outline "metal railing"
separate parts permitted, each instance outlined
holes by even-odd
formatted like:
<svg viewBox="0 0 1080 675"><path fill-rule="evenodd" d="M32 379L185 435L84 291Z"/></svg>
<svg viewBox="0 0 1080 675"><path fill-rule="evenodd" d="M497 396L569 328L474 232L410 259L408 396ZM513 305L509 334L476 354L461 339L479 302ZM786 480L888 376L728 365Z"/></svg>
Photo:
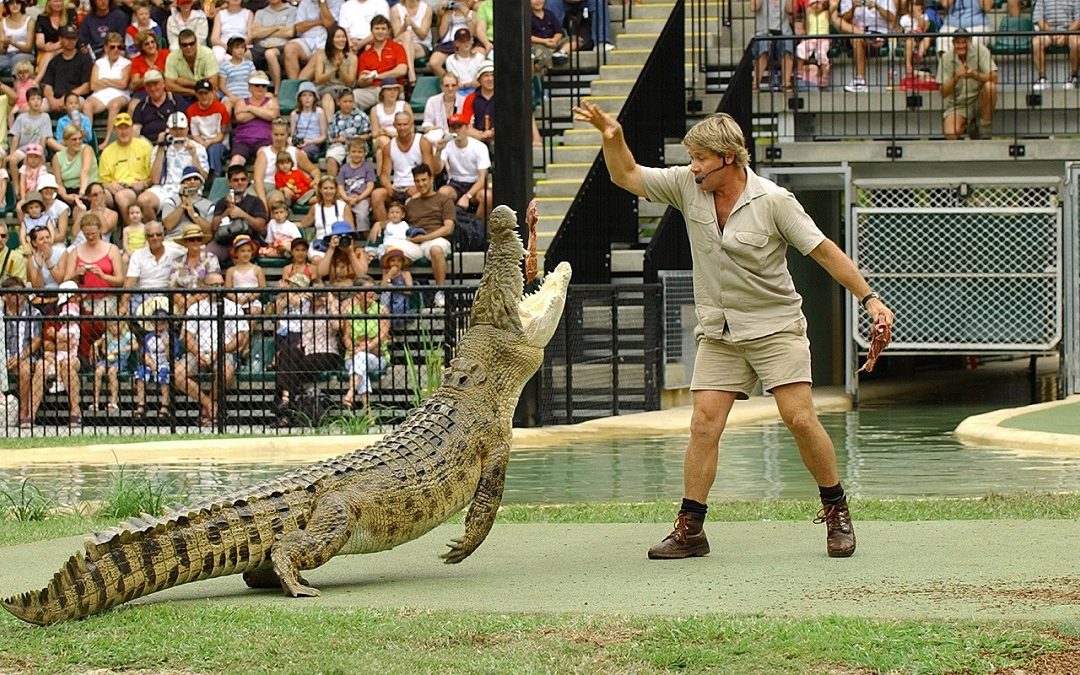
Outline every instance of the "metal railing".
<svg viewBox="0 0 1080 675"><path fill-rule="evenodd" d="M611 278L610 247L612 243L638 244L637 197L612 184L601 152L594 161L545 256L545 266L550 271L559 261L568 260L574 265L576 283L608 283ZM682 134L685 126L685 94L683 82L671 74L683 72L685 0L678 0L637 81L618 115L628 144L640 164L653 166L663 164L665 138Z"/></svg>

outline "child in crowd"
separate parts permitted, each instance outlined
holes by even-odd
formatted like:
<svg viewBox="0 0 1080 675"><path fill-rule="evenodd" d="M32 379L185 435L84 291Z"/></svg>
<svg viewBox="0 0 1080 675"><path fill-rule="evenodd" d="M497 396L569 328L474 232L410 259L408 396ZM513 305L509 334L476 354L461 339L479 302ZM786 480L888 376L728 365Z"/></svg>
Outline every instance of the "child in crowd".
<svg viewBox="0 0 1080 675"><path fill-rule="evenodd" d="M109 388L109 402L106 409L109 415L119 414L119 372L127 370L130 355L135 348L134 339L126 320L111 320L106 322L106 330L94 343L93 347L97 360L94 375L94 396L92 409L96 412L101 412L100 399L102 380L107 373Z"/></svg>
<svg viewBox="0 0 1080 675"><path fill-rule="evenodd" d="M213 27L210 37L210 42L215 56L220 64L226 63L233 54L233 48L234 40L239 39L243 42L251 27L253 14L250 10L243 7L243 0L227 0L226 6L219 9L212 21Z"/></svg>
<svg viewBox="0 0 1080 675"><path fill-rule="evenodd" d="M46 227L51 229L55 242L58 232L49 226L49 215L44 212L44 201L40 192L34 191L28 194L19 207L23 215L20 223L22 232L28 233L39 227ZM31 250L28 236L24 238L23 247L24 253L30 254Z"/></svg>
<svg viewBox="0 0 1080 675"><path fill-rule="evenodd" d="M275 366L278 371L294 372L300 369L303 354L302 347L303 317L311 316L311 293L292 292L276 295L277 312L281 315L275 335L275 352L277 356ZM296 273L281 279L280 283L282 287L293 289L305 289L311 286L311 279L303 273ZM278 406L283 416L289 407L291 394L291 378L281 377L283 384L278 393Z"/></svg>
<svg viewBox="0 0 1080 675"><path fill-rule="evenodd" d="M48 173L45 163L42 147L36 143L24 145L23 150L25 157L23 165L18 168L19 178L17 185L17 196L20 201L25 200L29 193L37 191L38 187L38 182L42 175Z"/></svg>
<svg viewBox="0 0 1080 675"><path fill-rule="evenodd" d="M282 280L297 274L301 274L309 278L309 285L316 285L316 272L314 267L308 261L308 255L309 245L307 241L301 237L292 239L290 247L291 262L284 267L282 271Z"/></svg>
<svg viewBox="0 0 1080 675"><path fill-rule="evenodd" d="M23 113L29 111L29 104L27 98L27 92L38 85L33 77L34 73L33 61L20 61L15 64L13 71L14 80L11 86L0 82L0 90L8 97L9 105L8 123L9 127L13 124L17 113ZM42 106L47 109L46 103Z"/></svg>
<svg viewBox="0 0 1080 675"><path fill-rule="evenodd" d="M137 0L133 5L132 21L125 31L125 46L128 58L132 59L140 53L139 46L136 39L139 32L147 31L153 34L160 43L162 34L161 27L152 19L150 5L148 0Z"/></svg>
<svg viewBox="0 0 1080 675"><path fill-rule="evenodd" d="M247 56L247 46L244 37L233 37L227 41L227 49L229 58L220 64L220 89L225 97L223 101L231 114L234 104L249 97L250 93L248 81L251 76L256 70L254 63Z"/></svg>
<svg viewBox="0 0 1080 675"><path fill-rule="evenodd" d="M409 248L408 234L410 229L409 224L404 220L405 212L403 204L395 200L390 203L387 208L388 221L381 223L377 223L373 226L369 241L377 241L379 234L383 234L383 241L379 250L380 258L389 248L394 247L405 250Z"/></svg>
<svg viewBox="0 0 1080 675"><path fill-rule="evenodd" d="M349 145L355 140L363 141L365 147L371 136L371 127L368 115L356 108L354 93L350 90L346 90L337 99L337 110L331 118L328 127L329 146L326 153L328 173L332 176L337 177L339 168L346 160Z"/></svg>
<svg viewBox="0 0 1080 675"><path fill-rule="evenodd" d="M317 162L323 143L327 140L328 124L325 111L318 104L316 85L309 81L305 81L300 84L297 97L297 106L290 116L290 129L294 145L306 153L313 162Z"/></svg>
<svg viewBox="0 0 1080 675"><path fill-rule="evenodd" d="M910 77L914 75L914 66L916 62L922 62L931 48L934 39L926 34L936 32L941 25L936 22L937 14L932 10L927 10L925 0L911 0L908 11L901 16L899 22L901 30L910 37L904 37L905 66L906 76Z"/></svg>
<svg viewBox="0 0 1080 675"><path fill-rule="evenodd" d="M477 72L487 57L482 53L475 52L473 48L473 37L467 28L459 28L456 33L454 42L455 52L446 59L445 68L447 72L455 75L458 79L459 93L464 96L472 92L479 85Z"/></svg>
<svg viewBox="0 0 1080 675"><path fill-rule="evenodd" d="M354 283L354 294L342 303L341 312L357 316L345 321L344 337L346 369L350 376L350 388L343 397L342 404L345 408L351 408L358 393L360 406L367 408L368 394L372 391L371 378L385 369L389 352L390 330L390 321L385 318L389 311L380 304L378 292L373 280L368 275L358 275Z"/></svg>
<svg viewBox="0 0 1080 675"><path fill-rule="evenodd" d="M81 400L79 382L80 361L79 356L79 345L81 338L81 327L77 317L82 313L76 294L69 292L58 295L58 321L46 323L43 354L46 376L55 378L49 391L53 393L67 392L70 412L69 427L76 428L81 426ZM76 282L63 282L70 283L70 288L78 289Z"/></svg>
<svg viewBox="0 0 1080 675"><path fill-rule="evenodd" d="M287 203L282 199L271 199L269 210L271 217L267 224L267 230L265 238L269 244L259 249L260 256L275 257L285 257L290 256L291 245L293 240L302 236L296 224L289 219L289 209Z"/></svg>
<svg viewBox="0 0 1080 675"><path fill-rule="evenodd" d="M313 195L311 188L312 179L306 172L295 166L291 155L287 151L283 151L278 154L276 161L275 186L284 196L287 203L292 204L307 204Z"/></svg>
<svg viewBox="0 0 1080 675"><path fill-rule="evenodd" d="M131 254L146 246L146 222L144 222L145 212L142 205L132 201L127 210L128 214L127 224L122 228L122 258L125 264L129 263Z"/></svg>
<svg viewBox="0 0 1080 675"><path fill-rule="evenodd" d="M385 250L381 258L382 276L381 285L404 289L411 289L413 285L413 279L410 271L406 268L411 262L402 250L396 247L391 247ZM394 315L402 315L408 313L408 306L411 290L390 290L382 292L381 305L389 308L390 313ZM402 329L406 320L400 317L392 319L392 327L396 329Z"/></svg>
<svg viewBox="0 0 1080 675"><path fill-rule="evenodd" d="M25 148L30 145L35 145L40 149L42 143L46 143L53 134L51 119L43 107L43 96L41 90L36 87L31 87L27 92L28 111L18 115L9 130L11 152L8 157L8 167L9 175L13 176L18 173L18 167L25 157Z"/></svg>
<svg viewBox="0 0 1080 675"><path fill-rule="evenodd" d="M93 140L93 132L90 118L80 112L82 104L79 94L69 93L64 98L66 114L57 119L55 135L46 140L46 146L55 153L63 151L64 130L68 125L73 125L82 131L84 142L89 143Z"/></svg>
<svg viewBox="0 0 1080 675"><path fill-rule="evenodd" d="M828 88L830 80L830 62L828 54L831 44L829 37L830 30L828 2L824 0L810 0L807 4L803 21L796 26L796 32L805 35L807 39L801 40L796 47L797 67L797 78L823 89Z"/></svg>
<svg viewBox="0 0 1080 675"><path fill-rule="evenodd" d="M145 388L147 381L158 384L160 408L158 414L161 419L169 415L169 393L171 381L170 357L174 352L174 343L169 331L168 312L164 309L155 309L151 315L153 322L153 330L149 330L142 338L141 363L134 373L136 400L135 419L141 419L145 409Z"/></svg>
<svg viewBox="0 0 1080 675"><path fill-rule="evenodd" d="M70 208L59 196L58 186L55 177L45 172L38 180L38 190L42 197L43 213L47 220L48 226L53 236L53 241L59 245L65 243L68 232Z"/></svg>
<svg viewBox="0 0 1080 675"><path fill-rule="evenodd" d="M383 79L380 88L379 99L369 112L377 168L379 170L382 156L380 149L390 143L397 135L397 131L393 125L396 114L405 110L406 104L401 95L403 87L394 79Z"/></svg>
<svg viewBox="0 0 1080 675"><path fill-rule="evenodd" d="M339 197L352 209L357 232L369 231L370 198L377 182L377 178L374 168L366 159L367 143L364 139L353 137L348 144L348 162L341 167L336 176Z"/></svg>
<svg viewBox="0 0 1080 675"><path fill-rule="evenodd" d="M253 262L256 251L256 242L248 235L242 234L235 237L232 244L230 255L234 261L234 265L225 271L225 286L231 288L256 290L236 294L231 299L249 315L261 313L262 307L258 290L266 286L265 274L259 265Z"/></svg>

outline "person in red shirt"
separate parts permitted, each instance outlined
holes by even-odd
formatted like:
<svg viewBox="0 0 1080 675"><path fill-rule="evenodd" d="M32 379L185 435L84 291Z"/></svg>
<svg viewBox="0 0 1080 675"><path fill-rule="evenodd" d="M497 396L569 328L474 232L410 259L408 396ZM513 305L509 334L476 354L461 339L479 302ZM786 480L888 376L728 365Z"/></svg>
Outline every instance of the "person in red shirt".
<svg viewBox="0 0 1080 675"><path fill-rule="evenodd" d="M196 101L188 107L187 114L189 121L190 139L206 147L210 172L205 183L212 184L215 177L224 175L224 163L229 151L225 143L229 131L230 115L228 110L215 94L213 84L204 78L195 84Z"/></svg>
<svg viewBox="0 0 1080 675"><path fill-rule="evenodd" d="M396 79L403 85L402 78L408 73L408 59L404 48L398 43L390 38L391 28L389 19L381 15L376 15L371 21L371 31L372 41L360 54L358 60L358 72L354 94L356 106L365 111L378 102L380 89L379 82L386 79Z"/></svg>
<svg viewBox="0 0 1080 675"><path fill-rule="evenodd" d="M138 102L146 98L147 94L145 89L144 80L146 72L153 66L164 73L165 63L170 50L159 48L157 35L151 30L142 30L135 35L135 45L140 52L131 59L129 87L133 93L129 107L129 113L133 111Z"/></svg>
<svg viewBox="0 0 1080 675"><path fill-rule="evenodd" d="M275 186L282 192L288 204L307 204L313 194L311 188L312 178L302 170L295 167L292 156L287 152L282 152L277 155L276 163Z"/></svg>

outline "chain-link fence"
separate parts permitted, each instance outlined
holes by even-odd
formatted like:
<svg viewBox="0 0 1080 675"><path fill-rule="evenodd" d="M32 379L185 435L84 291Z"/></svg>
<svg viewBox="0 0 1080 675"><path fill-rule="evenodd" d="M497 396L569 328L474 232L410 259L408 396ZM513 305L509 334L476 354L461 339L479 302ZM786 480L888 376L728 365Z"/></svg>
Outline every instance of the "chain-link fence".
<svg viewBox="0 0 1080 675"><path fill-rule="evenodd" d="M911 183L898 189L893 181L855 181L853 256L860 269L897 315L890 352L970 353L975 352L1036 352L1057 349L1063 335L1063 236L1059 178L1011 182L1006 179L965 183ZM852 311L850 329L861 350L867 347L871 319L864 312Z"/></svg>

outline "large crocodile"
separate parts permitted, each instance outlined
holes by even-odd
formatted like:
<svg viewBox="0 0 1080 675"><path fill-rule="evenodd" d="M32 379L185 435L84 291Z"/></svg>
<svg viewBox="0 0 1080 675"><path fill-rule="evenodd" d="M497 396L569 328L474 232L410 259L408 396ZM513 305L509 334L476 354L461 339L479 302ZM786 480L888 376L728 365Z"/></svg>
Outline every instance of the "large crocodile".
<svg viewBox="0 0 1080 675"><path fill-rule="evenodd" d="M88 616L136 598L184 583L238 573L253 587L281 587L290 597L319 595L299 574L319 566L335 555L383 551L423 535L471 502L465 521L464 537L452 541L442 557L446 563L459 563L476 550L491 530L501 499L510 451L512 418L521 390L543 361L543 350L560 321L571 272L569 264L561 263L534 294L523 297L521 262L525 250L516 232L516 213L502 205L493 211L489 220L490 248L471 312L471 323L444 375L442 386L392 433L371 446L288 473L278 478L190 508L176 508L159 519L145 514L112 530L87 537L84 550L70 557L45 588L2 600L6 609L23 620L42 625Z"/></svg>

